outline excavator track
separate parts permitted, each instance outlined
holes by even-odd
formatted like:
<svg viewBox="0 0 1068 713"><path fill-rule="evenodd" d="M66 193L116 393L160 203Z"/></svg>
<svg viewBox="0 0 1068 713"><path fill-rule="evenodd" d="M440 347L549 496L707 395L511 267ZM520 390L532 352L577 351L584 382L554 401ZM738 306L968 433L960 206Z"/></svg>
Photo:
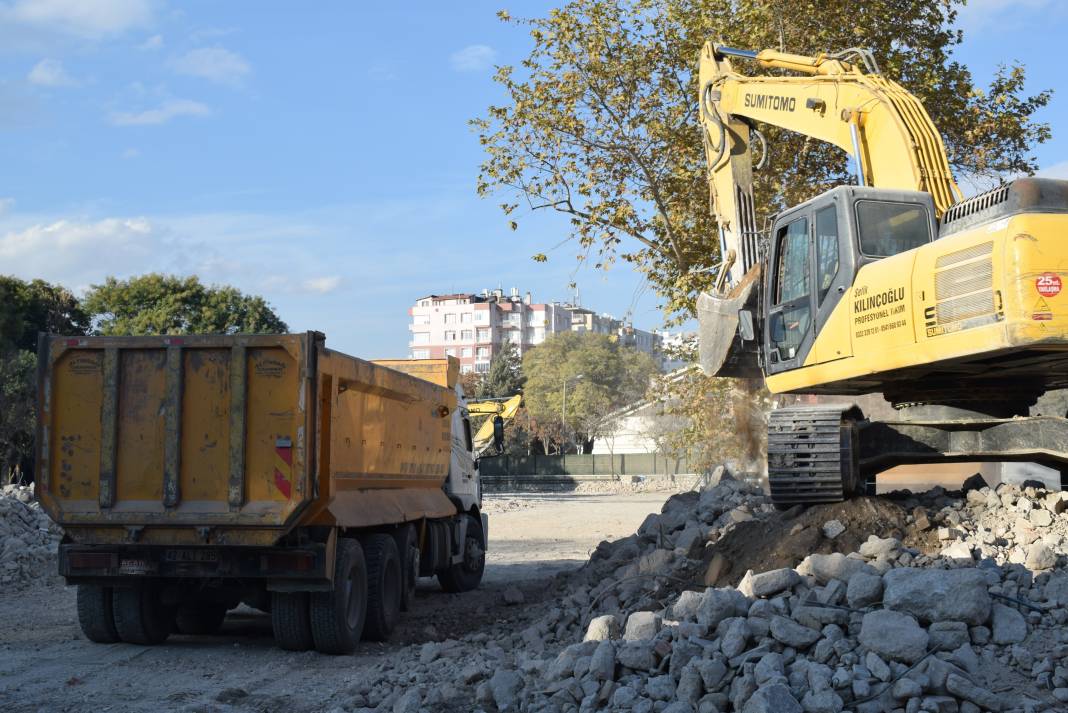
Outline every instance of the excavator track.
<svg viewBox="0 0 1068 713"><path fill-rule="evenodd" d="M840 502L856 494L859 482L857 422L863 418L858 408L851 405L813 405L780 408L771 412L768 427L768 468L771 497L775 506L788 507L796 504Z"/></svg>

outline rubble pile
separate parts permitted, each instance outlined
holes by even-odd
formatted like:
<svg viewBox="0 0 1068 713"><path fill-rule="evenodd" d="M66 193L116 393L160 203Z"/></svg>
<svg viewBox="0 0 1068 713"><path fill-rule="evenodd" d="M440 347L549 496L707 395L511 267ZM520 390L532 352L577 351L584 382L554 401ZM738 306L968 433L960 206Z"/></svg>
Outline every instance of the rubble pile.
<svg viewBox="0 0 1068 713"><path fill-rule="evenodd" d="M1036 488L972 483L965 495L938 490L903 498L907 531L898 536L860 538L858 551L811 553L794 566L743 573L732 586L703 586L715 579L715 560L707 557L719 541L753 519L788 520L792 513L777 513L760 491L725 474L705 492L675 495L632 536L601 545L542 620L513 636L479 642L480 654L467 662L461 680L476 687L476 701L487 710L552 711L616 710L667 713L807 713L1030 712L1068 710L1068 570L1060 569L1068 553L1068 497ZM817 528L823 550L848 541L846 524L831 518ZM926 552L903 541L937 542Z"/></svg>
<svg viewBox="0 0 1068 713"><path fill-rule="evenodd" d="M0 488L0 586L15 586L42 579L50 579L55 576L57 568L56 559L57 547L62 535L61 531L46 515L34 499L32 486L7 485Z"/></svg>

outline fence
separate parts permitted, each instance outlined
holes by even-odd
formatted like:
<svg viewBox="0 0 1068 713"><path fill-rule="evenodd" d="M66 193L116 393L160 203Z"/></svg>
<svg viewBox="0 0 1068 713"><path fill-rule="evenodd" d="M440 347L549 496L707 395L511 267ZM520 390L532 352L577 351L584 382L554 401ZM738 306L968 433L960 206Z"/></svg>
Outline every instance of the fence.
<svg viewBox="0 0 1068 713"><path fill-rule="evenodd" d="M697 471L684 459L673 459L655 453L611 454L527 455L520 456L508 455L482 458L479 462L480 475L487 477L586 476L602 475L607 476L667 476L693 474Z"/></svg>

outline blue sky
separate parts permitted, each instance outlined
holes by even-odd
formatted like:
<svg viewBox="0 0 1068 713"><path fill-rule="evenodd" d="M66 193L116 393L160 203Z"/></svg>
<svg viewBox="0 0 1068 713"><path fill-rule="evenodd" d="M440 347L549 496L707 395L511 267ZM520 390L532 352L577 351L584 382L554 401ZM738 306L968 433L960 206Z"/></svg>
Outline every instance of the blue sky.
<svg viewBox="0 0 1068 713"><path fill-rule="evenodd" d="M482 150L466 122L502 97L490 78L493 64L519 62L529 46L525 32L495 19L502 6L518 17L544 13L554 2L361 3L167 2L160 0L8 0L0 10L0 273L43 278L81 290L109 275L128 276L150 271L199 274L207 282L226 283L266 296L294 330L322 329L333 347L364 357L403 356L407 350L407 307L423 293L517 286L541 300L569 298L568 283L577 279L585 305L620 316L631 309L637 327L661 326L656 297L627 265L606 272L577 267L571 245L551 249L567 234L564 222L551 216L524 220L518 233L511 232L493 200L480 200L473 191ZM1068 137L1057 132L1068 110L1068 82L1055 67L1068 4L1055 0L972 0L962 18L967 43L956 53L983 83L999 62L1017 59L1027 63L1032 89L1053 88L1057 93L1042 118L1054 126L1054 139L1040 149L1041 164L1053 175L1068 177ZM529 256L545 251L551 261L536 265Z"/></svg>

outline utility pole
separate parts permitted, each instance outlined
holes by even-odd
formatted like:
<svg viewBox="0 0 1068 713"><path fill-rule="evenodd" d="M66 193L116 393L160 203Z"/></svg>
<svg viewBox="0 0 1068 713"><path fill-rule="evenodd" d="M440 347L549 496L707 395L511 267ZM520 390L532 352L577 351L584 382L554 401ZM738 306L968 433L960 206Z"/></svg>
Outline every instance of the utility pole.
<svg viewBox="0 0 1068 713"><path fill-rule="evenodd" d="M561 413L561 425L562 429L561 434L561 444L560 449L561 455L563 455L564 443L564 438L567 431L566 418L566 408L567 386L569 382L578 380L583 378L584 374L579 374L572 377L563 379L563 391Z"/></svg>

